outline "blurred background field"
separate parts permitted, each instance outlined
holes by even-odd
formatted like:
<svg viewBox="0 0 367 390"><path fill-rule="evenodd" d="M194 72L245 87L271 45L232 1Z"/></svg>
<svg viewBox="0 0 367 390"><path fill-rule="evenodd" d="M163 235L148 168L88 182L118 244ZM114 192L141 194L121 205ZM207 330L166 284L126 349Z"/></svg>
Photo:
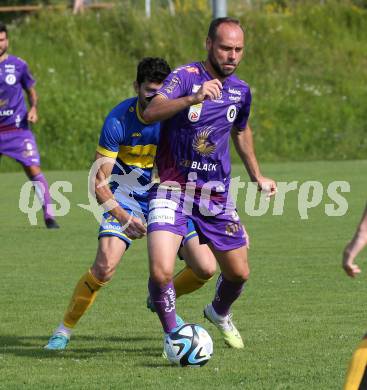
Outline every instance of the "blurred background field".
<svg viewBox="0 0 367 390"><path fill-rule="evenodd" d="M364 106L367 99L367 16L366 2L342 0L314 1L242 1L228 0L228 14L240 19L246 27L247 37L245 57L238 71L239 76L251 84L253 95L251 123L254 130L258 156L261 161L357 159L367 156L367 111ZM152 16L147 20L144 10L144 1L117 1L114 9L95 11L88 10L82 15L73 15L65 2L55 1L47 2L66 5L61 10L14 15L9 27L11 52L27 60L37 80L37 89L40 96L39 123L34 127L45 169L86 169L93 157L103 119L110 109L124 99L134 94L132 86L137 62L144 56L164 56L173 67L187 62L205 58L204 41L212 14L207 1L175 1L176 16L170 15L165 1L152 1ZM17 169L16 164L5 159L0 167L1 172ZM4 3L22 3L18 0Z"/></svg>

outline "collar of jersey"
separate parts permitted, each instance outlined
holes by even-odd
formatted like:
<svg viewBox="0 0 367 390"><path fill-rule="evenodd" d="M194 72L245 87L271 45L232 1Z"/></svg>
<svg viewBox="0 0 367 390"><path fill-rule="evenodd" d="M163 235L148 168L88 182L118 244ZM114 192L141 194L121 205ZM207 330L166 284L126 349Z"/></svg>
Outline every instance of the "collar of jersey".
<svg viewBox="0 0 367 390"><path fill-rule="evenodd" d="M141 117L139 104L139 100L137 100L136 105L136 112L138 120L142 123L146 125L150 124L148 123L145 121L144 121L142 117Z"/></svg>

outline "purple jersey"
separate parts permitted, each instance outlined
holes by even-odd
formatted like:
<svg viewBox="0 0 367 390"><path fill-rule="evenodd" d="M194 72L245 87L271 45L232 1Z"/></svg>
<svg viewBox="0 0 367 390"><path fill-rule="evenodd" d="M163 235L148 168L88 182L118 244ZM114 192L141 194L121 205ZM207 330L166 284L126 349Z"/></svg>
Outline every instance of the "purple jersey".
<svg viewBox="0 0 367 390"><path fill-rule="evenodd" d="M30 72L29 71L27 63L15 56L9 55L4 61L0 62L0 132L5 131L21 129L28 129L27 113L27 109L23 93L23 89L28 90L33 86L35 82Z"/></svg>
<svg viewBox="0 0 367 390"><path fill-rule="evenodd" d="M199 104L191 106L175 115L161 124L161 131L160 140L157 151L157 162L158 172L162 182L167 181L176 181L183 187L187 181L189 173L194 171L197 175L197 188L201 187L207 181L217 181L222 183L227 191L229 185L231 168L229 142L230 131L233 126L241 130L245 129L249 115L251 102L251 94L249 86L233 74L224 80L220 98L216 100L206 100ZM202 63L196 62L175 69L166 79L163 86L157 93L169 99L173 99L191 95L197 91L205 81L214 79L207 71Z"/></svg>

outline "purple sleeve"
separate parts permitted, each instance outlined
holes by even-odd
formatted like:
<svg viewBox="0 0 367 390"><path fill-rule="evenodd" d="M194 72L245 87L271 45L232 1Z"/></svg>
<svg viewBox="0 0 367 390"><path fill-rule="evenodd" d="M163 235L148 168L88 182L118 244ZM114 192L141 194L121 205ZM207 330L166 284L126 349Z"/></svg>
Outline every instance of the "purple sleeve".
<svg viewBox="0 0 367 390"><path fill-rule="evenodd" d="M252 98L250 89L248 88L246 92L245 97L236 119L235 118L234 125L235 127L240 130L244 130L246 128L250 112L250 109Z"/></svg>
<svg viewBox="0 0 367 390"><path fill-rule="evenodd" d="M20 81L23 88L23 89L28 90L35 84L35 81L32 75L29 70L28 66L25 62L23 67L21 79Z"/></svg>
<svg viewBox="0 0 367 390"><path fill-rule="evenodd" d="M162 87L157 93L169 99L175 99L187 95L187 75L183 73L182 69L178 68L171 73L164 81Z"/></svg>

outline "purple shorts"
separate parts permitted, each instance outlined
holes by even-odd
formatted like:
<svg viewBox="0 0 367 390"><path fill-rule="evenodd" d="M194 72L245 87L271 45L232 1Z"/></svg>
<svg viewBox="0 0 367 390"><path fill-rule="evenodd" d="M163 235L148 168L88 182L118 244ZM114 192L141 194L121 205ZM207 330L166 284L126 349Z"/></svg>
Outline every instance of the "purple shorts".
<svg viewBox="0 0 367 390"><path fill-rule="evenodd" d="M211 244L217 251L226 251L239 248L248 245L248 236L241 222L234 206L227 194L221 194L220 198L213 198L207 201L203 200L196 196L190 200L185 197L180 191L175 193L175 191L165 194L159 193L155 187L150 192L148 223L148 233L161 230L165 231L169 231L175 234L183 236L187 234L188 219L190 218L193 222L201 244Z"/></svg>
<svg viewBox="0 0 367 390"><path fill-rule="evenodd" d="M16 160L25 166L40 166L40 158L35 139L33 133L29 130L13 130L9 131L0 132L0 155L3 154L7 156Z"/></svg>

